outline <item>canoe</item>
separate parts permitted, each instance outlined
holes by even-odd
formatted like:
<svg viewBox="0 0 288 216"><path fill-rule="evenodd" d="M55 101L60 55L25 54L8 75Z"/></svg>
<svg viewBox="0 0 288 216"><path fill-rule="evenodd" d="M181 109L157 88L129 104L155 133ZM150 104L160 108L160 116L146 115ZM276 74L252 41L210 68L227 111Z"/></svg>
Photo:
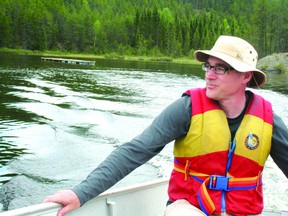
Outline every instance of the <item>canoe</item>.
<svg viewBox="0 0 288 216"><path fill-rule="evenodd" d="M168 197L167 193L168 179L161 179L131 186L108 190L108 191L91 200L81 207L67 214L67 216L108 216L159 216L163 215ZM61 204L51 203L43 203L0 213L0 216L40 216L55 216L61 207ZM288 211L265 210L262 215L265 216L288 216Z"/></svg>

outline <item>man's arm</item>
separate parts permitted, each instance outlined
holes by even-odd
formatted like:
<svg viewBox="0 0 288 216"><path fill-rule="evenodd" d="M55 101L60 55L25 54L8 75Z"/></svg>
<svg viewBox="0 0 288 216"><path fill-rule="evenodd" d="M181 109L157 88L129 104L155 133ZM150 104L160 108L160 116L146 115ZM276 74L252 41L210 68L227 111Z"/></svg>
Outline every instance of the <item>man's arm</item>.
<svg viewBox="0 0 288 216"><path fill-rule="evenodd" d="M273 129L272 146L270 154L272 158L277 165L282 171L288 179L288 165L287 167L288 161L288 130L281 118L275 114L274 115L274 124Z"/></svg>
<svg viewBox="0 0 288 216"><path fill-rule="evenodd" d="M62 204L64 207L59 211L58 216L61 216L70 211L82 205L89 200L97 196L111 187L135 169L145 163L161 151L165 145L174 140L185 135L189 129L191 116L191 106L190 97L185 96L180 98L170 105L155 118L151 125L144 130L141 134L137 136L129 142L120 146L111 153L96 169L91 172L85 180L71 190L66 190L58 192L56 194L49 196L45 199L45 202L56 202Z"/></svg>
<svg viewBox="0 0 288 216"><path fill-rule="evenodd" d="M73 188L73 190L77 195L81 201L81 205L105 191L123 178L135 169L145 163L160 152L168 143L186 134L190 125L190 118L191 114L190 99L187 97L182 97L170 105L155 118L151 125L144 130L141 134L137 136L129 142L122 145L116 149L80 184Z"/></svg>

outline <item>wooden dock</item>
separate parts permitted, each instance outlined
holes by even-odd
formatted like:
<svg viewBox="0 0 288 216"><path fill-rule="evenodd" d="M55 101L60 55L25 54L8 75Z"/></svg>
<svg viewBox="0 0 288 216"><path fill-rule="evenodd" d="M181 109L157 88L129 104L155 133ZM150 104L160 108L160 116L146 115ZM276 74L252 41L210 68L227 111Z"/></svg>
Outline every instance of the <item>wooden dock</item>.
<svg viewBox="0 0 288 216"><path fill-rule="evenodd" d="M48 61L58 62L65 63L73 64L86 65L95 65L95 61L82 60L78 59L71 59L61 58L45 57L41 57L41 60Z"/></svg>

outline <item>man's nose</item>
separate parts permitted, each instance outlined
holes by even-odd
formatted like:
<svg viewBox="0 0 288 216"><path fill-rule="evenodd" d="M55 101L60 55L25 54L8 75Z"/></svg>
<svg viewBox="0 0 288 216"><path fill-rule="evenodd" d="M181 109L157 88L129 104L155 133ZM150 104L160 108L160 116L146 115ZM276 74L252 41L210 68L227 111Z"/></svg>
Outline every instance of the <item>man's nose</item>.
<svg viewBox="0 0 288 216"><path fill-rule="evenodd" d="M206 79L211 79L216 78L216 74L214 72L213 68L210 68L210 70L208 70L205 74Z"/></svg>

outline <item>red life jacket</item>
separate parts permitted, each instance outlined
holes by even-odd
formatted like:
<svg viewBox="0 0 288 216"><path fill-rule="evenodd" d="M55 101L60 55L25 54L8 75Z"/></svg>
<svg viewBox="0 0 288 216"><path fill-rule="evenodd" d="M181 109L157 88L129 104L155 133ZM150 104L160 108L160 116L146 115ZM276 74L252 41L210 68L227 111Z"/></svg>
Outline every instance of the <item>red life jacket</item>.
<svg viewBox="0 0 288 216"><path fill-rule="evenodd" d="M175 141L174 148L174 169L171 175L168 192L170 200L186 199L193 205L201 209L206 215L217 214L224 212L235 215L260 214L263 209L262 172L266 160L270 152L272 135L273 120L273 116L271 104L258 95L252 93L251 99L246 112L236 133L233 141L231 141L231 135L227 119L225 114L216 102L206 97L206 89L194 89L185 92L191 96L192 110L192 115L190 127L186 136Z"/></svg>

